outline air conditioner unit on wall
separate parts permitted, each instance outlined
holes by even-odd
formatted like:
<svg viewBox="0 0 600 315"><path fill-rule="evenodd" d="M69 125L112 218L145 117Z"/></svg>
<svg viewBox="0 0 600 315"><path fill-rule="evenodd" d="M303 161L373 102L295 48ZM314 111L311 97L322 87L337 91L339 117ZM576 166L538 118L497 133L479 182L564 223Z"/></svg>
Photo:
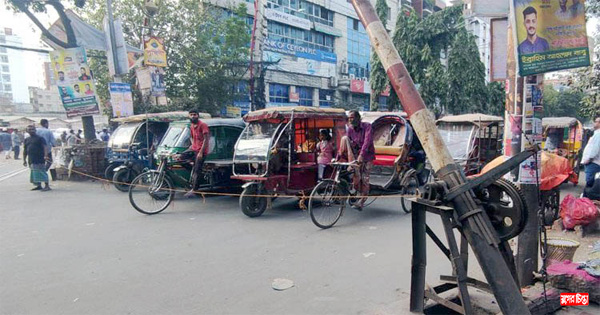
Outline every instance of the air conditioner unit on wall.
<svg viewBox="0 0 600 315"><path fill-rule="evenodd" d="M329 79L329 87L334 88L336 88L338 86L338 82L337 77L333 76L332 75Z"/></svg>

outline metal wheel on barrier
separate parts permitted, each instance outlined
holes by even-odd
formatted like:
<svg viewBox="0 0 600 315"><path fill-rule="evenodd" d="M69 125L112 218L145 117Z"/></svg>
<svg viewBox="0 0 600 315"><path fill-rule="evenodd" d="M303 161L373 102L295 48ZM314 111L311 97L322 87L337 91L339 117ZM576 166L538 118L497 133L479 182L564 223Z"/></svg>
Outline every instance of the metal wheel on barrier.
<svg viewBox="0 0 600 315"><path fill-rule="evenodd" d="M419 191L419 179L416 173L412 172L404 177L402 181L401 194L404 195L411 195L416 196ZM412 203L402 196L401 201L401 206L404 212L409 214L412 210Z"/></svg>
<svg viewBox="0 0 600 315"><path fill-rule="evenodd" d="M129 199L132 206L141 213L150 215L160 213L168 207L174 198L173 184L169 177L165 174L157 171L148 171L137 176L132 182L129 188Z"/></svg>

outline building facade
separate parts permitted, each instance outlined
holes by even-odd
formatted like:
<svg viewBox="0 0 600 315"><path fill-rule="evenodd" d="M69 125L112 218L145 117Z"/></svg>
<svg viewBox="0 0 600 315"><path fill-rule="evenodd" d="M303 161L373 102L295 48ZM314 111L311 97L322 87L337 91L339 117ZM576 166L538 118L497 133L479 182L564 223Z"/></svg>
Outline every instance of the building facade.
<svg viewBox="0 0 600 315"><path fill-rule="evenodd" d="M64 114L65 110L62 104L62 102L56 87L49 89L44 89L36 87L29 87L30 103L33 108L33 112L38 113L43 113Z"/></svg>
<svg viewBox="0 0 600 315"><path fill-rule="evenodd" d="M370 101L370 88L369 81L371 51L370 40L351 3L347 0L259 0L264 7L264 39L255 44L255 49L260 49L263 62L269 63L265 75L266 86L265 91L266 107L287 106L341 107L368 110ZM387 0L388 8L388 20L383 22L390 34L394 29L397 16L404 6L408 7L419 1ZM250 101L247 82L243 82L236 88L238 96L234 105L241 108L242 115L250 109ZM234 0L210 0L211 4L226 9L241 2L247 3L248 17L250 25L255 15L254 1ZM380 109L385 110L389 92L379 96ZM443 2L429 1L420 2L432 3L431 12L443 8Z"/></svg>
<svg viewBox="0 0 600 315"><path fill-rule="evenodd" d="M10 99L14 103L27 103L30 99L26 82L25 59L23 52L19 50L0 47L0 96L4 100ZM12 28L4 27L0 27L0 44L18 47L23 47L22 38L17 34L13 33Z"/></svg>

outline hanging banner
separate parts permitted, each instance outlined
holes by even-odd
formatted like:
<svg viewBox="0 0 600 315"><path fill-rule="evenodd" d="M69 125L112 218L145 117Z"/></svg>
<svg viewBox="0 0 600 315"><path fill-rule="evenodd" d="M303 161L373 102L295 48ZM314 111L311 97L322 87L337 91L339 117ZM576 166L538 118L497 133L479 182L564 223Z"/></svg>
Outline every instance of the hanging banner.
<svg viewBox="0 0 600 315"><path fill-rule="evenodd" d="M573 68L590 66L590 59L586 28L584 1L571 0L573 1L561 0L552 1L546 0L513 0L515 9L513 18L516 24L519 73L523 76Z"/></svg>
<svg viewBox="0 0 600 315"><path fill-rule="evenodd" d="M80 47L61 50L57 50L50 52L50 57L60 97L65 108L67 117L85 116L99 113L99 109L96 94L95 88L87 61L86 50Z"/></svg>
<svg viewBox="0 0 600 315"><path fill-rule="evenodd" d="M164 70L163 68L153 67L149 67L151 75L151 94L154 96L165 96L166 91L166 87L164 79Z"/></svg>
<svg viewBox="0 0 600 315"><path fill-rule="evenodd" d="M164 48L163 39L158 37L152 36L145 40L144 45L144 62L146 66L167 67L167 59L166 52Z"/></svg>
<svg viewBox="0 0 600 315"><path fill-rule="evenodd" d="M110 95L113 114L113 117L127 117L133 115L133 102L132 98L131 85L126 83L109 83L109 89Z"/></svg>

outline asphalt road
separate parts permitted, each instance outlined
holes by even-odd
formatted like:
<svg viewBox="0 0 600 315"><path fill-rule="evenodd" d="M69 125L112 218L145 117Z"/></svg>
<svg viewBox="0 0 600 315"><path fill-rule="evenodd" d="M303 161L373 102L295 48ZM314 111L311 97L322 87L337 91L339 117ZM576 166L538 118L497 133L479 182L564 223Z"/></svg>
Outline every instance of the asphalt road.
<svg viewBox="0 0 600 315"><path fill-rule="evenodd" d="M205 199L184 199L179 195L172 206L159 215L149 216L138 213L130 205L126 194L98 182L52 182L52 192L29 191L28 172L16 161L3 161L0 166L0 314L232 314L318 314L325 313L408 314L408 294L410 286L411 220L400 208L399 199L380 199L361 213L349 208L334 228L323 231L313 225L306 213L298 209L296 200L278 200L262 217L251 219L240 213L237 197L212 197ZM439 274L450 274L451 268L445 257L428 242L428 283L436 285ZM291 279L296 286L286 291L274 291L270 285L275 278ZM440 231L439 218L427 217L434 230ZM472 262L476 274L480 274Z"/></svg>

